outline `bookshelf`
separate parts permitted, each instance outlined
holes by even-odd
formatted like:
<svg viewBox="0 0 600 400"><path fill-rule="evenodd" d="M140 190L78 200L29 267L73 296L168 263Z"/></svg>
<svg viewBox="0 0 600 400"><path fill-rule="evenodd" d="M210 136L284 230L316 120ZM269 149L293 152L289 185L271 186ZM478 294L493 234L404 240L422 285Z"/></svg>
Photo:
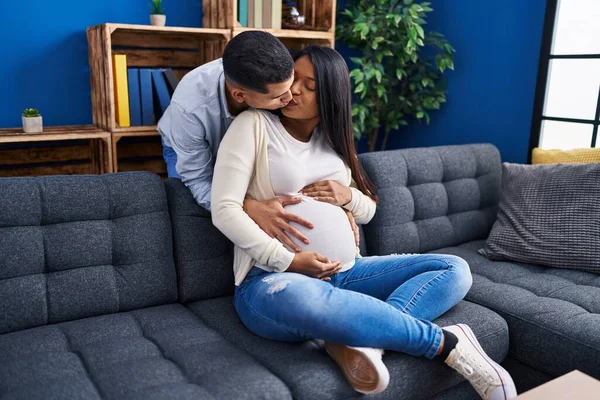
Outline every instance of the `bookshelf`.
<svg viewBox="0 0 600 400"><path fill-rule="evenodd" d="M93 120L94 125L110 133L112 138L110 147L111 159L111 168L113 172L129 170L147 170L166 177L166 167L162 159L162 153L159 149L160 139L155 125L143 126L122 127L117 124L115 98L112 54L123 54L127 55L127 66L137 68L172 68L178 79L196 67L220 57L223 50L231 35L231 29L216 29L173 27L158 27L154 26L105 23L87 28ZM140 149L135 150L136 146L156 150L151 152Z"/></svg>
<svg viewBox="0 0 600 400"><path fill-rule="evenodd" d="M220 53L212 47L223 48L231 36L231 31L226 29L214 29L171 27L158 27L146 25L106 24L88 27L87 34L89 50L89 57L93 118L93 124L110 132L121 132L147 130L139 127L120 127L117 123L114 97L113 68L112 54L127 54L127 67L153 68L168 67L173 69L179 79L196 67L220 57Z"/></svg>
<svg viewBox="0 0 600 400"><path fill-rule="evenodd" d="M297 10L306 17L303 29L267 29L242 27L238 20L238 0L203 0L203 28L195 28L107 23L87 28L93 120L94 126L109 133L111 137L109 149L110 157L106 170L113 171L147 170L165 176L167 171L162 158L160 138L155 125L122 127L117 124L114 88L113 63L112 55L124 53L127 57L127 66L134 68L171 68L178 79L196 67L221 57L227 42L237 34L250 30L263 30L276 36L292 51L301 49L312 43L335 47L335 22L336 0L297 0Z"/></svg>
<svg viewBox="0 0 600 400"><path fill-rule="evenodd" d="M331 47L335 47L335 28L336 0L300 0L296 1L298 11L305 16L305 26L301 29L270 29L242 27L239 22L239 13L238 0L203 0L203 26L207 28L226 28L231 29L232 37L242 32L250 30L260 30L268 32L281 39L286 46L293 50L301 49L309 44L316 44L327 45Z"/></svg>

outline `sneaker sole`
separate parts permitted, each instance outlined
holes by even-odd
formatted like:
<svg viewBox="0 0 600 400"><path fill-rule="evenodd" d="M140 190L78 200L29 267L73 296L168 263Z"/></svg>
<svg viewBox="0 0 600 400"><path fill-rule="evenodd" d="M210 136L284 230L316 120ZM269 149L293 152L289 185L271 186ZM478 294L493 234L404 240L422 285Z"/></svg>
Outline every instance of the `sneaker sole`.
<svg viewBox="0 0 600 400"><path fill-rule="evenodd" d="M482 348L478 340L469 326L462 324L455 325L464 332L465 335L473 345L480 353L487 362L491 365L498 375L499 378L502 383L503 391L503 397L492 397L492 400L506 400L514 398L517 396L517 391L511 376L506 370L490 358Z"/></svg>
<svg viewBox="0 0 600 400"><path fill-rule="evenodd" d="M383 392L387 388L389 381L389 372L383 363L374 363L368 355L361 351L347 346L330 343L327 343L325 347L328 354L337 362L350 385L357 391L364 394L375 394Z"/></svg>

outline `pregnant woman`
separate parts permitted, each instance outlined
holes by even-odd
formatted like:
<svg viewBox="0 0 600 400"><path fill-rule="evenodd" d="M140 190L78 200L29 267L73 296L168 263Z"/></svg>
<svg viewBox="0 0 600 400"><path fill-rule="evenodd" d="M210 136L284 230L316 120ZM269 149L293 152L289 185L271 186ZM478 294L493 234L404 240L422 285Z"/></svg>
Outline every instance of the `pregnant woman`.
<svg viewBox="0 0 600 400"><path fill-rule="evenodd" d="M213 223L234 243L235 307L240 318L250 331L265 338L282 341L324 340L327 352L337 363L353 388L360 393L373 394L385 390L389 381L389 373L382 360L383 349L441 360L464 376L484 399L506 399L516 396L516 390L509 374L485 354L470 328L462 324L442 328L430 322L451 308L465 296L473 281L465 260L449 255L395 255L363 258L358 254L352 229L344 210L350 211L359 225L367 223L375 213L377 197L375 188L360 166L353 143L351 117L351 91L347 66L341 55L329 48L311 45L296 56L292 103L283 109L281 116L258 110L247 111L236 117L221 143L214 171L212 193ZM242 209L246 196L263 202L276 196L301 196L303 202L288 206L289 211L314 223L313 230L298 228L309 239L307 243L296 242L297 248L290 249L261 230Z"/></svg>

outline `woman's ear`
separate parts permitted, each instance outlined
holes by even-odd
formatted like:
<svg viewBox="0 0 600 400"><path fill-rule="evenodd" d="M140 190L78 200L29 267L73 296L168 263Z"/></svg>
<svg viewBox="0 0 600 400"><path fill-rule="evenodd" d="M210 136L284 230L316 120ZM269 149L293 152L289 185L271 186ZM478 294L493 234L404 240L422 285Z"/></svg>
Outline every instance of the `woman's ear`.
<svg viewBox="0 0 600 400"><path fill-rule="evenodd" d="M239 103L244 103L246 99L246 92L242 89L238 88L234 88L231 90L231 94L233 98L233 99Z"/></svg>

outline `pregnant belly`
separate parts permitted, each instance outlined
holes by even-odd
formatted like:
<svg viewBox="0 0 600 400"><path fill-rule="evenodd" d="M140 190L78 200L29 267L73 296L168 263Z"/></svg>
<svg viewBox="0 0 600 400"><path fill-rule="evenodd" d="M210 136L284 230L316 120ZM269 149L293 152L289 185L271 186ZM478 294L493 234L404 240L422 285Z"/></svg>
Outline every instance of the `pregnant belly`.
<svg viewBox="0 0 600 400"><path fill-rule="evenodd" d="M285 207L287 211L307 220L315 226L312 230L294 223L291 224L308 238L311 243L307 245L294 238L294 241L303 251L313 251L327 257L332 261L340 261L343 271L351 268L354 264L356 253L356 246L353 232L347 216L341 207L326 203L316 201L311 198L303 197L303 201L299 204L289 205Z"/></svg>

